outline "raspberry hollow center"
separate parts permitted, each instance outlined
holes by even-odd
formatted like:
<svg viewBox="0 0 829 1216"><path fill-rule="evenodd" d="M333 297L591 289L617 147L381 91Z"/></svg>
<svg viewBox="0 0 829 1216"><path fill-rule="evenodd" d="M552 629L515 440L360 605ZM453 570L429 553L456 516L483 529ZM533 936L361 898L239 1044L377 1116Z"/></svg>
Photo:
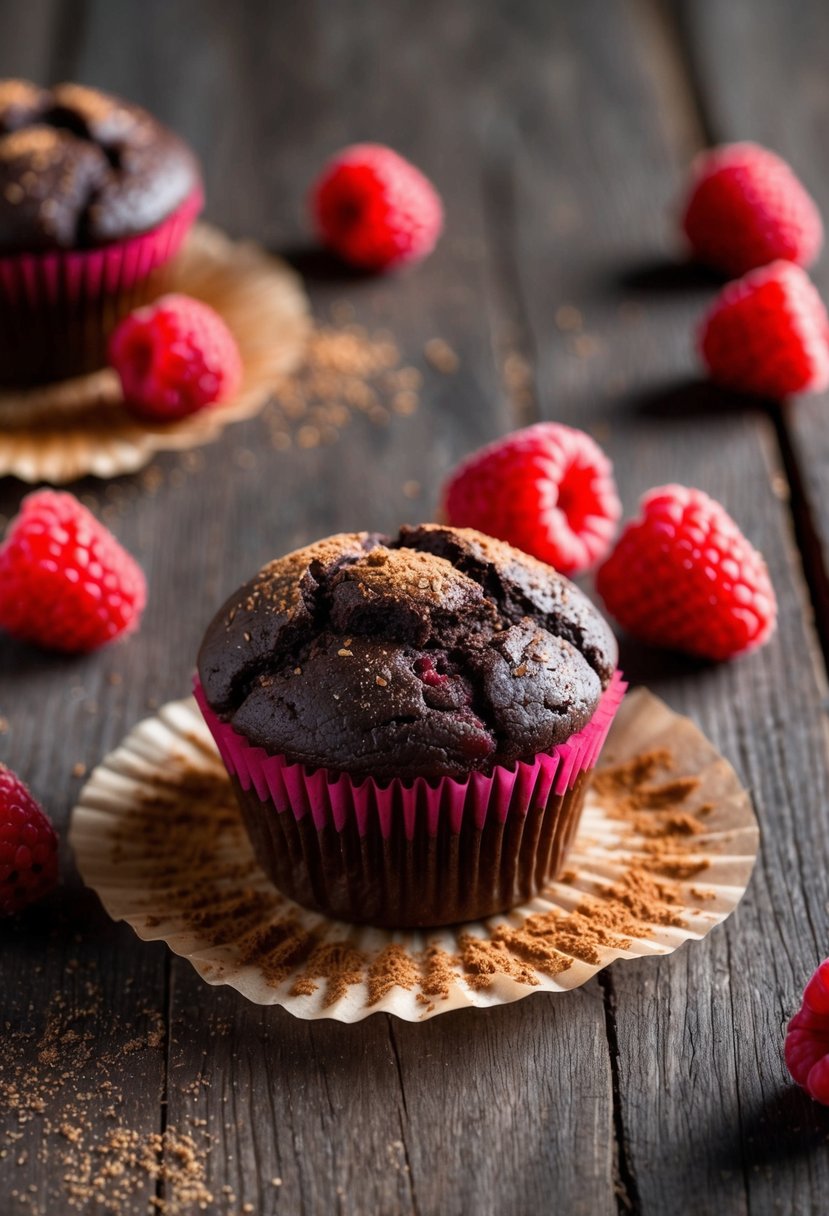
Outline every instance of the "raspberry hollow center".
<svg viewBox="0 0 829 1216"><path fill-rule="evenodd" d="M589 467L573 463L568 467L559 485L557 507L565 517L569 526L575 533L580 534L588 518L603 514L601 501L595 485L595 471Z"/></svg>

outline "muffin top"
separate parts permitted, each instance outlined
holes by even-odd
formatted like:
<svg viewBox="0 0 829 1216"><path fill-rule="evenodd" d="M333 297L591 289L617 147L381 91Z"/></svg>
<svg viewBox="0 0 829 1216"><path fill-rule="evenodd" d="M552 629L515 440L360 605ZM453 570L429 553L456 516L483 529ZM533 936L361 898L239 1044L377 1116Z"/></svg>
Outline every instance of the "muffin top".
<svg viewBox="0 0 829 1216"><path fill-rule="evenodd" d="M146 232L168 217L201 184L197 160L186 144L141 108L85 86L67 83L45 90L22 80L0 80L0 253L27 252L93 247Z"/></svg>
<svg viewBox="0 0 829 1216"><path fill-rule="evenodd" d="M576 587L551 568L505 544L471 530L423 525L403 528L395 539L367 533L338 534L271 562L227 601L208 627L198 658L200 680L211 708L253 744L302 764L386 779L467 775L544 752L587 724L616 666L616 643L602 616Z"/></svg>

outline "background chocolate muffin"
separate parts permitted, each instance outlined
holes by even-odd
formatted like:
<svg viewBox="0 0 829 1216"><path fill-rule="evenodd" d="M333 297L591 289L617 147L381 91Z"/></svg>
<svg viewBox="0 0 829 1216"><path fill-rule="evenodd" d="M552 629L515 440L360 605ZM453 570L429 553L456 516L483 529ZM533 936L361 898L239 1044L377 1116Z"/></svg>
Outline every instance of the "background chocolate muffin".
<svg viewBox="0 0 829 1216"><path fill-rule="evenodd" d="M196 158L184 142L141 108L80 84L62 84L47 90L23 81L0 81L0 253L89 248L147 232L168 217L202 182Z"/></svg>
<svg viewBox="0 0 829 1216"><path fill-rule="evenodd" d="M510 547L472 531L427 525L403 529L395 539L364 533L336 535L271 563L229 599L209 626L199 654L197 697L230 774L256 854L277 886L298 902L344 919L398 927L445 924L492 915L537 894L559 870L576 828L590 771L622 695L614 639L598 612L578 590L554 570Z"/></svg>
<svg viewBox="0 0 829 1216"><path fill-rule="evenodd" d="M196 158L186 144L140 107L80 84L62 84L46 90L22 80L0 82L0 385L41 383L103 366L108 336L121 316L163 288L160 282L153 289L150 277L176 253L202 205L201 176Z"/></svg>
<svg viewBox="0 0 829 1216"><path fill-rule="evenodd" d="M589 721L616 666L616 644L608 627L593 605L566 579L519 551L475 532L427 525L403 529L394 540L368 534L338 535L271 563L229 600L210 624L199 657L200 679L211 707L250 741L302 764L386 778L461 776L535 755L564 741Z"/></svg>

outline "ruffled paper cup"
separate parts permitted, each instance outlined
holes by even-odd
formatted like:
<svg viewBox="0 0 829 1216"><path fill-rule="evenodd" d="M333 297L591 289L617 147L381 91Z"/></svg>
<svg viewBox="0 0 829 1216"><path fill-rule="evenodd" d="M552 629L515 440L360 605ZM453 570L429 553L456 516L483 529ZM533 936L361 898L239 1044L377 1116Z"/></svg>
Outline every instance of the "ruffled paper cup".
<svg viewBox="0 0 829 1216"><path fill-rule="evenodd" d="M698 728L642 688L624 697L588 788L577 836L562 874L534 899L496 917L436 929L392 930L348 924L302 908L278 891L255 858L225 766L193 697L170 703L135 726L91 774L72 813L69 837L83 880L98 893L109 916L129 923L142 940L163 941L210 985L229 986L259 1006L280 1006L299 1018L355 1022L381 1011L416 1023L461 1008L488 1009L541 993L561 996L586 983L608 964L663 957L685 944L692 949L732 913L746 890L758 852L759 831L750 798L733 769Z"/></svg>
<svg viewBox="0 0 829 1216"><path fill-rule="evenodd" d="M588 724L560 745L525 762L497 766L490 775L474 773L462 781L454 778L379 781L324 769L311 769L253 745L212 711L197 680L194 694L229 773L257 859L276 886L297 903L345 921L395 928L445 925L494 915L535 897L561 870L578 825L590 771L594 767L626 688L622 675L616 671Z"/></svg>
<svg viewBox="0 0 829 1216"><path fill-rule="evenodd" d="M0 256L0 385L13 386L43 384L96 370L105 364L108 338L119 319L164 288L158 273L178 252L202 208L203 192L197 188L167 219L146 233L92 249L51 251Z"/></svg>

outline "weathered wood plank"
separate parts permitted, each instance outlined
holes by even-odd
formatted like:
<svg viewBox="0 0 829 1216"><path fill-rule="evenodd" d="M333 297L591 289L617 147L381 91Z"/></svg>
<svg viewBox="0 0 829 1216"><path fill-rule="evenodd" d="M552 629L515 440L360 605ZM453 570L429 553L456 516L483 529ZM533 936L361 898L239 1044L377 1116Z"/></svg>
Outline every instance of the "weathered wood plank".
<svg viewBox="0 0 829 1216"><path fill-rule="evenodd" d="M620 6L598 12L585 4L557 39L558 57L545 73L520 70L530 52L527 30L516 26L499 62L513 73L495 86L513 101L502 144L520 221L512 238L537 367L538 397L546 416L593 428L613 456L628 512L643 489L672 480L698 485L725 503L768 559L782 608L780 630L772 645L754 657L715 670L625 650L626 668L697 720L736 765L754 793L764 832L763 856L744 904L723 931L661 963L614 967L609 976L618 1049L619 1115L631 1192L645 1213L671 1210L680 1195L689 1211L808 1210L818 1202L823 1165L785 1150L776 1126L781 1110L811 1138L822 1124L820 1114L789 1088L782 1058L782 1022L797 1005L802 980L824 949L827 844L818 817L827 795L823 665L807 620L809 609L781 486L773 428L763 414L737 413L725 398L693 382L692 327L713 289L684 272L640 273L677 255L671 215L694 118L670 115L688 91L677 76L675 47L647 9ZM587 342L556 332L550 320L561 304L580 310ZM733 49L720 68L738 87L754 68ZM550 233L558 203L567 239ZM775 1161L769 1176L759 1163L764 1153ZM590 46L589 56L572 52L572 43Z"/></svg>
<svg viewBox="0 0 829 1216"><path fill-rule="evenodd" d="M26 5L9 4L0 7L0 74L4 77L19 77L40 80L48 76L52 70L55 54L55 31L58 5L55 0L34 0Z"/></svg>

